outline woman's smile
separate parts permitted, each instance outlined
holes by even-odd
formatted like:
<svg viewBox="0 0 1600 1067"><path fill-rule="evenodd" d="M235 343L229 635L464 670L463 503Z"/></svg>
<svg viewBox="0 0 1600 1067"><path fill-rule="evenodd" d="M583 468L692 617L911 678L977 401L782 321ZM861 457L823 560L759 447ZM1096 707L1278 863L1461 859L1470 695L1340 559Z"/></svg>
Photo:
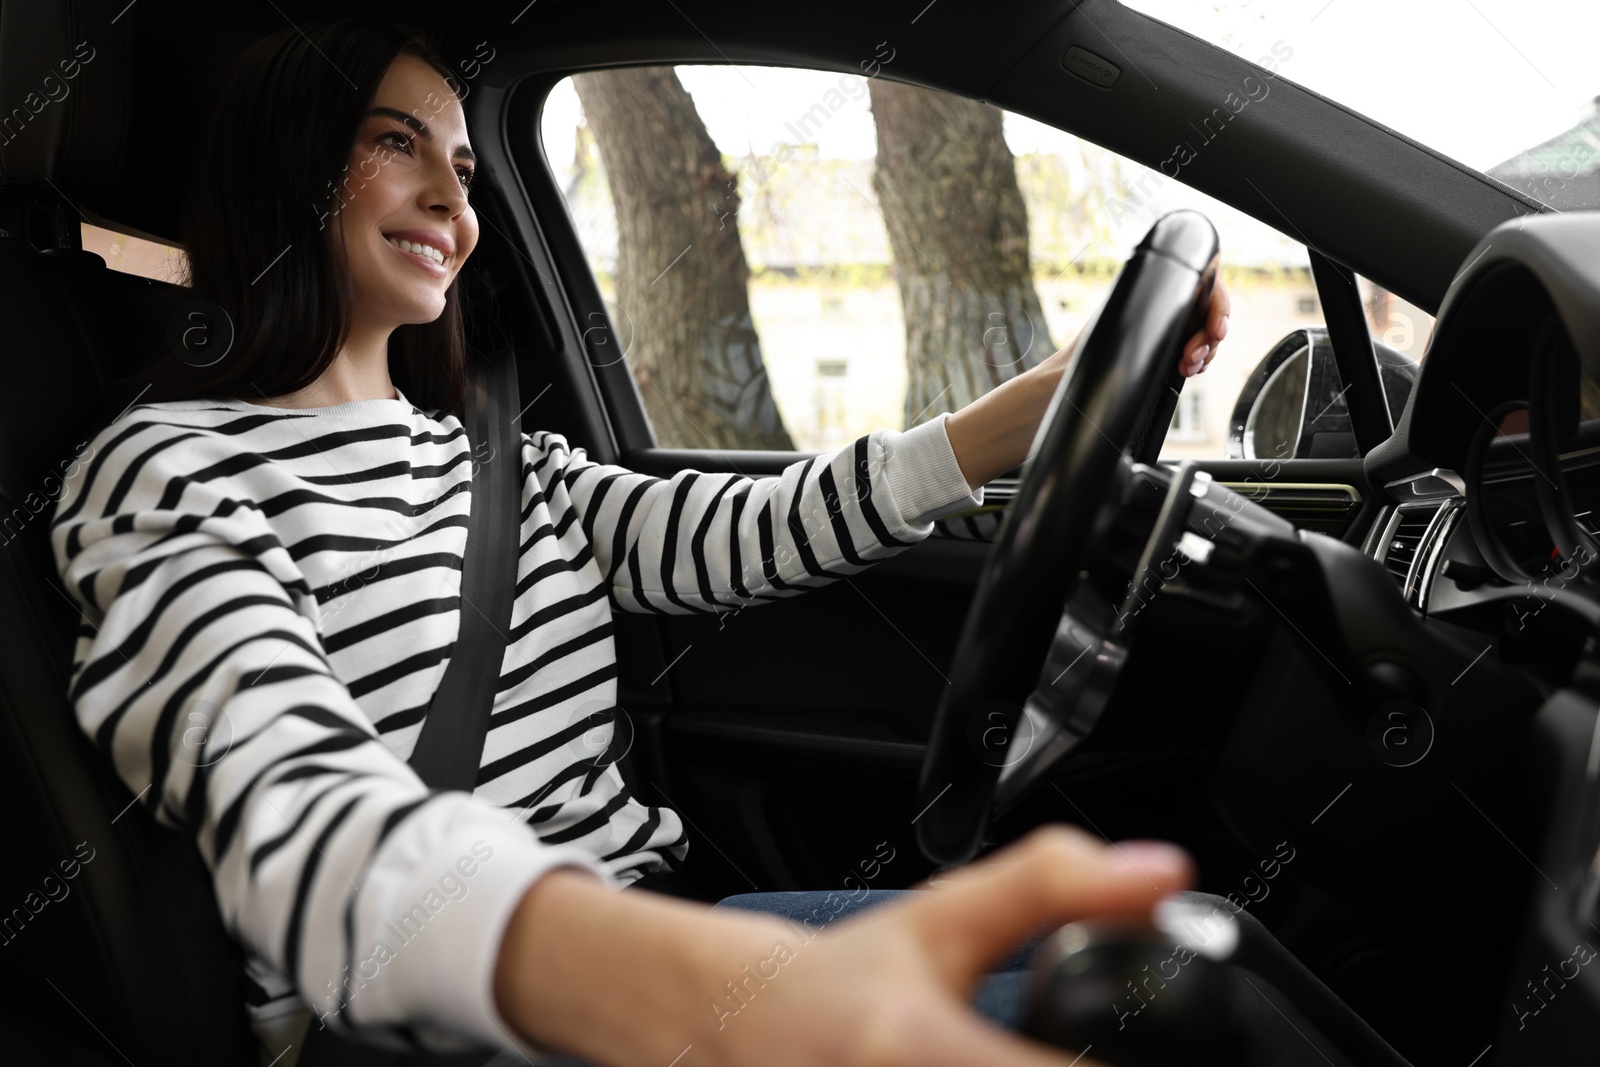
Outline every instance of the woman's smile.
<svg viewBox="0 0 1600 1067"><path fill-rule="evenodd" d="M406 231L399 233L383 234L385 242L407 260L437 277L446 279L452 275L448 268L453 255L453 243L445 235L427 231Z"/></svg>

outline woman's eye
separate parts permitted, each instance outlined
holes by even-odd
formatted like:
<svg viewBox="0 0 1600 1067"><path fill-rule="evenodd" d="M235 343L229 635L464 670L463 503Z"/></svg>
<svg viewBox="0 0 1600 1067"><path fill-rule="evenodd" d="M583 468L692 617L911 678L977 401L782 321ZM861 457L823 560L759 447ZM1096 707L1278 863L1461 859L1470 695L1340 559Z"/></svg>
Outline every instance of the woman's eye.
<svg viewBox="0 0 1600 1067"><path fill-rule="evenodd" d="M379 143L386 143L390 138L400 143L398 145L399 150L409 154L412 141L411 137L398 131L390 131L380 135L378 139Z"/></svg>
<svg viewBox="0 0 1600 1067"><path fill-rule="evenodd" d="M458 168L457 172L460 178L463 189L470 190L475 180L475 170L468 168Z"/></svg>

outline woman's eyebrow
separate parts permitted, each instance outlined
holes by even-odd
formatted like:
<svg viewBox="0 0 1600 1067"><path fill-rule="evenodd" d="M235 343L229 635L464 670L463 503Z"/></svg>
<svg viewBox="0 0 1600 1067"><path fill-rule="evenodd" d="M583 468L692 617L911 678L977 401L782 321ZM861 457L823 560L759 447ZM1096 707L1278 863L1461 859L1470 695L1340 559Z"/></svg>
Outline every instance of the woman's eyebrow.
<svg viewBox="0 0 1600 1067"><path fill-rule="evenodd" d="M369 110L368 117L379 116L392 118L401 122L416 132L422 139L431 141L432 134L427 125L414 116L390 107L378 106ZM471 148L462 144L454 150L452 157L476 163L476 157Z"/></svg>

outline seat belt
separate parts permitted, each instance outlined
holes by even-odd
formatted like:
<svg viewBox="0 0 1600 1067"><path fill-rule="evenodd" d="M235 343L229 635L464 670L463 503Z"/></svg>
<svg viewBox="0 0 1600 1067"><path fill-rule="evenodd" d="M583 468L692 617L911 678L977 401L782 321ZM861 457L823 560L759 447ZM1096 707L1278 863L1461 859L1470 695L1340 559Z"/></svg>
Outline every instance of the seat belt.
<svg viewBox="0 0 1600 1067"><path fill-rule="evenodd" d="M510 628L519 552L522 474L517 375L513 350L507 349L478 359L467 387L464 424L471 453L472 486L461 582L458 634L444 674L430 704L409 763L431 789L474 790ZM498 1052L435 1055L395 1053L319 1027L314 1015L298 1057L297 1067L480 1067Z"/></svg>
<svg viewBox="0 0 1600 1067"><path fill-rule="evenodd" d="M458 633L447 668L431 702L409 762L425 783L436 789L474 790L511 623L520 540L521 486L521 432L515 408L519 399L514 353L507 349L486 358L469 382L464 422L472 455L473 486L461 583Z"/></svg>

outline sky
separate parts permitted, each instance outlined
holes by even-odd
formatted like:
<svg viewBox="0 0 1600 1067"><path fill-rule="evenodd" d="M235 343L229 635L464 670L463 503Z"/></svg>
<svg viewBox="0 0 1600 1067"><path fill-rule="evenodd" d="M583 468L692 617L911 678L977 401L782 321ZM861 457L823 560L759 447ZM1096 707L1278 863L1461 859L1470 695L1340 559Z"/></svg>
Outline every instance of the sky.
<svg viewBox="0 0 1600 1067"><path fill-rule="evenodd" d="M1600 0L1229 0L1123 0L1129 6L1254 60L1279 42L1294 52L1278 69L1279 75L1338 101L1468 165L1483 170L1574 125L1600 90ZM815 141L824 157L872 158L875 134L864 79L846 75L774 68L678 67L679 72L713 138L728 155L768 154L777 142ZM1013 152L1058 151L1076 141L1035 121L1008 115L1006 133ZM545 129L554 148L578 120L580 111L570 85L562 84L546 106ZM789 126L819 102L839 103L843 103L820 130L799 137Z"/></svg>

